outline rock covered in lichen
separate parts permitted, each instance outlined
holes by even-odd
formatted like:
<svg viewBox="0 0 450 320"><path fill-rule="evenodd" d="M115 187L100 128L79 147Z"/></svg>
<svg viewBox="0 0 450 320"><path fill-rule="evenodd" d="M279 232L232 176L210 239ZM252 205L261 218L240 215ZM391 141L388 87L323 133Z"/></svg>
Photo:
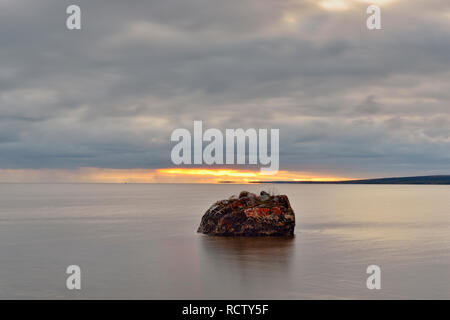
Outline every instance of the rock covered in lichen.
<svg viewBox="0 0 450 320"><path fill-rule="evenodd" d="M228 236L292 236L294 233L295 221L295 216L288 199L287 195L271 195L263 190L259 196L243 190L239 195L239 197L233 196L225 200L218 201L211 206L203 216L197 232L211 235Z"/></svg>

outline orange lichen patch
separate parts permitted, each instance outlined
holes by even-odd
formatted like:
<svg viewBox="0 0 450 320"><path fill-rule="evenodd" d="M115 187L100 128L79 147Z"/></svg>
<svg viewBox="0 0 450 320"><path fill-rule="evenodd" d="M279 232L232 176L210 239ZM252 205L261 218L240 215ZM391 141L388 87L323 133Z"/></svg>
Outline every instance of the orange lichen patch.
<svg viewBox="0 0 450 320"><path fill-rule="evenodd" d="M273 207L272 210L272 214L275 215L281 215L282 213L282 211L280 207Z"/></svg>
<svg viewBox="0 0 450 320"><path fill-rule="evenodd" d="M244 211L246 216L249 217L261 217L266 216L270 214L270 209L268 208L249 208L251 209L247 209Z"/></svg>
<svg viewBox="0 0 450 320"><path fill-rule="evenodd" d="M246 216L249 217L260 217L267 216L271 214L277 216L282 214L282 211L280 207L273 207L272 209L268 208L253 208L247 209L244 211Z"/></svg>

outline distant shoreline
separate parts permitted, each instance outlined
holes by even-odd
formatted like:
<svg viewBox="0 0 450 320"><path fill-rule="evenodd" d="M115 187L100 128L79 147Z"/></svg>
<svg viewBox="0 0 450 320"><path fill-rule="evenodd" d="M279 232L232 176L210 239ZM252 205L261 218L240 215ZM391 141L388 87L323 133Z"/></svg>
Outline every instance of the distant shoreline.
<svg viewBox="0 0 450 320"><path fill-rule="evenodd" d="M403 177L380 178L372 179L351 180L333 181L269 181L250 181L256 184L260 183L289 184L380 184L403 185L450 185L450 175L435 175L433 176L425 176Z"/></svg>

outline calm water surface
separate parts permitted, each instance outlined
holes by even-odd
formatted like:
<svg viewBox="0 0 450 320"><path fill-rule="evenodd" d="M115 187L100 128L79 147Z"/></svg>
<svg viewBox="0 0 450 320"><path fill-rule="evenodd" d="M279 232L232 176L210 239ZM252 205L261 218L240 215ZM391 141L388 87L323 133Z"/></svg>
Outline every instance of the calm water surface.
<svg viewBox="0 0 450 320"><path fill-rule="evenodd" d="M218 238L195 234L202 215L213 202L245 189L256 192L272 187L268 185L171 185L131 184L122 185L104 184L0 184L0 298L62 298L89 299L93 298L234 299L347 299L351 298L380 299L427 298L450 299L450 186L314 185L275 185L277 191L288 195L297 218L296 236L292 239L276 238ZM82 291L65 290L66 267L72 264L80 265L82 272ZM375 263L382 268L382 290L366 289L366 267Z"/></svg>

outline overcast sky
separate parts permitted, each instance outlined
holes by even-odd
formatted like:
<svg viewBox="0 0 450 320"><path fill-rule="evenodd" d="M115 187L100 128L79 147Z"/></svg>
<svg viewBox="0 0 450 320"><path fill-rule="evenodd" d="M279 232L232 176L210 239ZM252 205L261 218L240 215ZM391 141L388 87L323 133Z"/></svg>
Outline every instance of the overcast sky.
<svg viewBox="0 0 450 320"><path fill-rule="evenodd" d="M280 169L333 174L350 177L372 177L398 175L450 174L450 0L394 0L390 1L336 0L325 1L275 0L190 0L126 1L104 0L67 1L55 0L0 0L0 169L76 169L82 167L119 168L164 168L173 166L170 159L170 133L177 128L192 128L194 120L203 120L204 127L224 128L280 128ZM369 31L366 27L366 8L371 3L378 3L382 11L382 30ZM82 11L82 31L71 31L66 28L66 7L71 4L79 4Z"/></svg>

